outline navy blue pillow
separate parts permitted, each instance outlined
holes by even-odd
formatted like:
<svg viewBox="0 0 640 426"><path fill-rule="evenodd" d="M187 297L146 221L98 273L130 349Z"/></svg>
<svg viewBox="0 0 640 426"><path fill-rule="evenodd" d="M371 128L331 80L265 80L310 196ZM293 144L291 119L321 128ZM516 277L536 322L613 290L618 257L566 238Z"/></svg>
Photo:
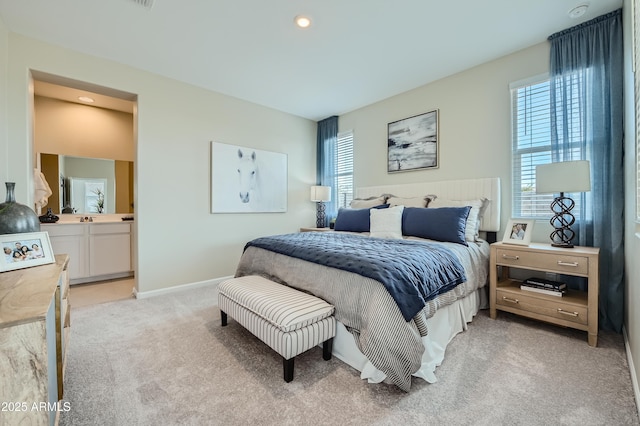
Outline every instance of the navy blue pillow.
<svg viewBox="0 0 640 426"><path fill-rule="evenodd" d="M365 232L370 232L370 208L356 209L344 208L340 208L337 215L334 227L334 231ZM377 209L388 208L390 204L383 204L378 206L371 207Z"/></svg>
<svg viewBox="0 0 640 426"><path fill-rule="evenodd" d="M450 242L462 244L468 246L465 237L465 229L467 218L470 212L471 206L465 206L463 207L449 207L433 208L405 207L402 219L402 229L403 235L412 236L446 242Z"/></svg>

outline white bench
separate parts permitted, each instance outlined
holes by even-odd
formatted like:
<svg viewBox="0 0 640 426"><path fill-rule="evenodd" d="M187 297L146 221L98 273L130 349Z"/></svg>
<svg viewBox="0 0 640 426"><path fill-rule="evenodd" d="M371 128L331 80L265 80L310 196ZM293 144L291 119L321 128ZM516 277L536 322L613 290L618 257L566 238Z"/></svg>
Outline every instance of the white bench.
<svg viewBox="0 0 640 426"><path fill-rule="evenodd" d="M227 314L283 357L284 379L287 383L293 380L294 357L322 343L323 347L323 358L327 360L331 359L332 345L336 330L336 323L333 315L334 307L321 299L259 276L245 276L227 280L219 285L218 305L221 311L222 326L227 326Z"/></svg>

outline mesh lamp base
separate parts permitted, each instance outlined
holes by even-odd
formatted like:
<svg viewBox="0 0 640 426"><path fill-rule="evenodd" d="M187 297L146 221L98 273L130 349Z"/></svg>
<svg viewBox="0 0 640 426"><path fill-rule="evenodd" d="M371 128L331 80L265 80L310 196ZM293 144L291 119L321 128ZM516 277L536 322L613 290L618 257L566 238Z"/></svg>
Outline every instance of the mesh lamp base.
<svg viewBox="0 0 640 426"><path fill-rule="evenodd" d="M560 196L555 198L551 205L551 209L554 213L554 215L550 220L550 224L554 227L554 231L550 235L553 247L574 248L572 241L576 233L570 227L575 223L575 219L571 212L575 205L575 203L573 199L564 196L564 193L560 193Z"/></svg>
<svg viewBox="0 0 640 426"><path fill-rule="evenodd" d="M317 202L317 214L316 219L317 217L316 226L318 228L324 228L325 226L325 214L326 208L323 202Z"/></svg>

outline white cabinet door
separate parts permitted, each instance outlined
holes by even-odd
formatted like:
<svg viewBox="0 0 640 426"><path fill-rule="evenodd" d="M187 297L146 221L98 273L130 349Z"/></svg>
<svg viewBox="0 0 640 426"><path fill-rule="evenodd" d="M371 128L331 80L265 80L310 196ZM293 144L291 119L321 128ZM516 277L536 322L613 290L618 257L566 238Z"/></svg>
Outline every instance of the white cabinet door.
<svg viewBox="0 0 640 426"><path fill-rule="evenodd" d="M131 271L130 233L125 234L104 234L90 235L89 241L90 267L90 276L105 275Z"/></svg>
<svg viewBox="0 0 640 426"><path fill-rule="evenodd" d="M70 279L74 279L86 277L89 275L86 265L87 257L86 251L85 236L56 236L58 237L49 236L54 254L68 254L70 259L68 269Z"/></svg>
<svg viewBox="0 0 640 426"><path fill-rule="evenodd" d="M72 224L63 224L41 225L42 231L48 231L54 254L67 254L70 258L68 270L70 280L75 284L109 278L108 275L128 273L132 273L131 246L131 227L129 223L76 223Z"/></svg>
<svg viewBox="0 0 640 426"><path fill-rule="evenodd" d="M68 267L69 279L72 280L89 276L88 258L87 251L86 226L80 224L74 225L42 225L40 230L49 232L50 240L54 254L67 254L70 258Z"/></svg>

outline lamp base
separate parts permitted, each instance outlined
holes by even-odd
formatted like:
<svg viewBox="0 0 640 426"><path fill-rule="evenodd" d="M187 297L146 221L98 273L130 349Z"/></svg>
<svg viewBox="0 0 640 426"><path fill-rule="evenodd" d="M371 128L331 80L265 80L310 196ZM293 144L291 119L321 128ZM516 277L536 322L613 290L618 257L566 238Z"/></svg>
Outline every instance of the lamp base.
<svg viewBox="0 0 640 426"><path fill-rule="evenodd" d="M551 245L552 247L567 248L574 248L574 245L571 243L552 243Z"/></svg>
<svg viewBox="0 0 640 426"><path fill-rule="evenodd" d="M550 223L555 229L550 235L553 247L573 248L572 240L575 236L575 232L571 228L575 221L575 219L571 212L575 204L574 200L569 197L565 197L561 191L559 198L557 196L551 204L551 209L554 213L554 216L550 219Z"/></svg>
<svg viewBox="0 0 640 426"><path fill-rule="evenodd" d="M324 228L325 226L325 211L326 209L324 203L320 201L317 204L316 226L316 227L320 228Z"/></svg>

